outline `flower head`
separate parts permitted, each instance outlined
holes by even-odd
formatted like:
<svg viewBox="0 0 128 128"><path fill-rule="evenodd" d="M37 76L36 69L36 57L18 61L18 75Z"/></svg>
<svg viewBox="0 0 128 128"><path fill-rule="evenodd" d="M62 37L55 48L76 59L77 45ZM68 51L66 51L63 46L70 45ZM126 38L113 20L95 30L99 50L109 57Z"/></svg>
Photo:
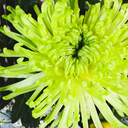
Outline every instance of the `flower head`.
<svg viewBox="0 0 128 128"><path fill-rule="evenodd" d="M92 118L96 128L102 128L100 120L98 116L96 108L98 108L101 113L108 122L115 128L126 128L128 127L121 123L113 114L108 104L111 104L120 116L128 115L128 77L127 79L128 71L128 24L126 23L128 19L128 4L122 4L122 0L104 0L100 3L93 5L88 4L90 9L83 15L79 14L78 0L58 0L54 6L52 0L45 0L42 5L40 11L38 7L34 6L35 11L37 15L37 21L32 18L31 14L27 14L17 5L15 9L9 6L6 8L12 13L8 15L3 15L3 17L12 23L15 28L20 32L18 33L12 32L5 26L1 27L0 31L6 35L14 39L18 42L14 45L14 50L10 50L6 48L3 49L4 53L0 53L0 56L7 57L18 57L17 64L7 67L0 67L0 76L4 77L27 78L19 82L0 88L0 91L13 91L8 95L2 98L6 100L11 99L17 96L31 91L35 91L27 102L26 104L33 108L32 114L34 118L42 117L51 107L53 109L44 120L45 124L44 127L52 121L58 113L59 114L57 118L53 123L51 127L58 125L58 128L66 128L72 126L73 128L77 128L80 114L81 112L83 127L88 128L88 119ZM65 108L60 112L61 107ZM42 94L39 93L43 90ZM27 62L25 58L28 58Z"/></svg>

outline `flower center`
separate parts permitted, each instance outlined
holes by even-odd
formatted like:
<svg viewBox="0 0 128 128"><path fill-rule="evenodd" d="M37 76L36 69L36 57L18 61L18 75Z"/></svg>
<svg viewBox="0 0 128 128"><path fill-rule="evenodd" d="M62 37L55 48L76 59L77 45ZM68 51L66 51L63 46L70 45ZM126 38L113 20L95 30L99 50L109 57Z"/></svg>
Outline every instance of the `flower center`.
<svg viewBox="0 0 128 128"><path fill-rule="evenodd" d="M86 25L82 25L84 26L80 27L77 29L72 28L60 42L61 43L56 44L55 48L56 54L52 57L52 61L54 57L55 71L57 75L63 75L67 78L69 78L75 76L82 76L88 73L88 70L89 66L97 62L99 56L96 55L100 55L99 53L100 49L101 51L99 43L96 39L98 38L92 35L94 34L90 31L88 31L88 29ZM57 46L60 45L60 47ZM64 45L61 45L62 44Z"/></svg>
<svg viewBox="0 0 128 128"><path fill-rule="evenodd" d="M79 58L78 52L79 54L79 52L85 44L84 42L83 35L81 35L81 39L82 38L80 42L79 40L78 47L76 47L73 55L71 56L74 58L80 59Z"/></svg>

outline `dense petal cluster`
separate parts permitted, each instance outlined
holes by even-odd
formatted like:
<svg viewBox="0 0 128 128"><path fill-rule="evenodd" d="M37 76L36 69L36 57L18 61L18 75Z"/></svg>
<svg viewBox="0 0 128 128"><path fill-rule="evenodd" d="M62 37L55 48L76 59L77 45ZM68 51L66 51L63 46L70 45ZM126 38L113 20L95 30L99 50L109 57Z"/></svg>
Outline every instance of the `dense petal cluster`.
<svg viewBox="0 0 128 128"><path fill-rule="evenodd" d="M77 128L81 112L83 128L88 128L88 119L92 118L96 128L102 128L102 126L96 109L98 108L101 113L108 122L115 128L126 128L128 127L120 122L113 114L108 104L111 104L120 116L128 115L128 77L127 79L128 71L128 24L126 23L128 19L128 4L122 4L122 0L102 0L102 2L92 5L88 4L90 9L83 15L79 14L78 0L58 0L54 6L52 0L45 0L41 7L41 12L35 4L34 9L37 15L37 21L32 18L31 14L27 14L17 5L15 9L9 6L7 8L11 13L8 15L3 15L3 17L12 23L15 28L20 32L18 33L12 32L5 26L0 28L1 32L17 41L14 47L14 50L10 50L6 48L3 49L3 53L0 53L0 56L5 57L18 57L17 64L7 67L0 66L0 77L25 78L25 79L19 82L0 88L0 91L13 91L8 95L2 98L6 100L11 99L19 95L32 91L34 92L26 104L33 108L32 114L34 118L42 117L50 109L52 109L44 121L44 128L53 120L51 127L66 128L70 127ZM55 121L54 119L58 113L57 119Z"/></svg>

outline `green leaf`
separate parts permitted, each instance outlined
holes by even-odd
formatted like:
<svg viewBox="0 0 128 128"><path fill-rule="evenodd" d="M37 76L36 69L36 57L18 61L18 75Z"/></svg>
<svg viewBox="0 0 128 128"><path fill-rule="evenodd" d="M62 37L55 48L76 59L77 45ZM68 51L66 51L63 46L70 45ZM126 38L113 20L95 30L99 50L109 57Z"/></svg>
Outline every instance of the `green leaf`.
<svg viewBox="0 0 128 128"><path fill-rule="evenodd" d="M31 93L27 93L27 94L22 95L15 98L15 102L14 106L12 110L12 116L11 114L12 122L13 123L14 123L20 118L22 123L26 128L30 127L31 128L35 128L39 126L39 119L35 119L33 118L31 113L32 109L29 108L25 103L28 99L30 97Z"/></svg>

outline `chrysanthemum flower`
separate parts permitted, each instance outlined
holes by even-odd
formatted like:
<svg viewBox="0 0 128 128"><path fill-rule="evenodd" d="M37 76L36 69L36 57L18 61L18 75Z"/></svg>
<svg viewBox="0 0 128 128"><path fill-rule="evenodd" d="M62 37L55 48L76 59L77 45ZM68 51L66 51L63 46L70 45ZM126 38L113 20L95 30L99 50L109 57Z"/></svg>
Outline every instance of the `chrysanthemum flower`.
<svg viewBox="0 0 128 128"><path fill-rule="evenodd" d="M27 14L17 5L15 9L9 6L6 8L12 13L8 15L3 15L3 17L12 23L15 28L20 32L18 33L12 32L5 26L0 28L1 32L17 41L14 47L14 50L10 50L6 48L3 49L4 53L0 53L1 57L18 57L17 64L6 67L0 67L0 77L26 78L22 81L0 88L0 91L13 91L8 95L2 98L6 100L11 99L19 95L32 91L34 92L26 104L33 108L32 115L35 118L41 117L50 109L52 109L44 121L44 127L54 120L51 127L66 128L72 126L72 128L77 128L81 112L83 128L88 128L88 119L92 118L96 128L102 128L100 120L98 116L97 109L98 109L107 121L115 128L128 128L128 127L120 122L114 115L108 104L111 104L120 116L128 115L128 77L127 79L128 71L128 24L126 23L128 19L128 4L122 4L122 0L104 0L100 3L93 5L88 4L90 9L83 15L79 14L78 0L58 0L54 6L52 0L45 0L41 7L41 12L37 6L34 7L37 17L37 21L32 18L31 14ZM54 119L58 113L58 116L55 121ZM61 107L64 110L60 111Z"/></svg>

